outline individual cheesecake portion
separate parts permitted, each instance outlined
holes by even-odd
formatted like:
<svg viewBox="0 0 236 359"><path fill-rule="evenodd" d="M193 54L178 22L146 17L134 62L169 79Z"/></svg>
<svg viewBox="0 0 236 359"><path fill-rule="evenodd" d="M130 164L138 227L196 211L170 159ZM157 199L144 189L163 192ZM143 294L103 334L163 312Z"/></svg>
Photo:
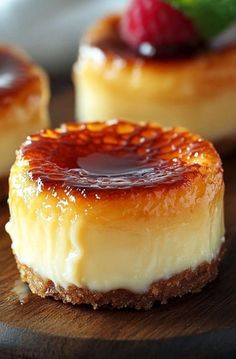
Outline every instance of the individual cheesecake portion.
<svg viewBox="0 0 236 359"><path fill-rule="evenodd" d="M123 121L111 120L84 124L66 124L55 130L45 130L28 138L18 151L16 161L11 170L9 199L10 219L6 228L12 239L12 248L23 281L29 283L32 292L44 297L49 296L75 304L86 303L95 307L109 305L117 308L128 307L149 309L156 301L164 303L170 298L201 290L205 285L216 277L223 251L224 235L223 202L224 188L221 161L213 146L199 137L179 128L162 128L155 124L135 124Z"/></svg>
<svg viewBox="0 0 236 359"><path fill-rule="evenodd" d="M78 61L74 65L73 74L76 93L76 106L77 118L82 121L92 121L96 119L107 119L115 117L119 117L137 121L156 121L165 126L183 126L215 143L222 153L235 147L236 127L236 36L234 44L223 46L214 49L210 46L183 47L172 54L170 48L165 54L165 47L157 50L157 54L152 56L153 48L147 43L142 46L142 53L136 51L125 42L120 33L120 26L122 15L106 16L87 31L80 44Z"/></svg>
<svg viewBox="0 0 236 359"><path fill-rule="evenodd" d="M33 133L49 125L48 118L48 109L49 89L47 77L44 71L33 63L26 55L19 50L5 46L0 46L0 152L1 156L0 169L0 198L6 197L8 190L8 184L7 184L10 168L15 159L15 151L29 133Z"/></svg>

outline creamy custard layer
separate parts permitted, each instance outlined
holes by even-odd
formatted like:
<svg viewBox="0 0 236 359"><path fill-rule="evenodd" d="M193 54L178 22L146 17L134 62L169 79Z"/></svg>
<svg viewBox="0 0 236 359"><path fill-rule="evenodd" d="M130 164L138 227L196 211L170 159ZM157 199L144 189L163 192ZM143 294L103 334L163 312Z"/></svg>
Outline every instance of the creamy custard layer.
<svg viewBox="0 0 236 359"><path fill-rule="evenodd" d="M142 76L137 73L135 69L126 75L121 69L117 71L113 78L105 75L110 69L101 70L88 64L81 70L80 75L75 75L76 91L77 117L86 122L98 119L121 118L126 118L132 121L145 121L148 119L152 122L156 121L165 126L182 126L193 132L199 133L204 137L213 141L218 141L222 139L236 134L236 109L235 105L236 93L236 89L228 89L214 95L192 99L191 96L191 89L189 89L190 95L186 97L185 102L166 98L157 98L155 88L150 95L150 86L148 81L142 81ZM169 79L160 79L161 84L168 83ZM151 82L155 81L155 77L149 80ZM132 80L137 76L136 80Z"/></svg>
<svg viewBox="0 0 236 359"><path fill-rule="evenodd" d="M194 268L205 261L209 262L217 256L224 239L223 204L223 185L210 182L206 185L200 176L194 179L192 185L160 191L145 192L123 198L116 197L105 200L88 199L61 191L44 191L26 175L28 163L21 160L14 165L11 171L9 206L10 206L11 218L6 228L12 239L13 252L20 262L28 266L45 279L50 279L58 286L67 287L72 284L93 290L104 291L120 288L128 289L137 292L143 292L154 282L160 279L166 279L186 269Z"/></svg>

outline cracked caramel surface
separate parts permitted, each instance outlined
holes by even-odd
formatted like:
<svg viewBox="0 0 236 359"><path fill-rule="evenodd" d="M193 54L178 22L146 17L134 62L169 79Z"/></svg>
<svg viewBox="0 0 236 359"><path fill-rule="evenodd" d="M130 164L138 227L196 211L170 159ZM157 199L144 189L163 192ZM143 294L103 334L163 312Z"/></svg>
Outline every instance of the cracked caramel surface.
<svg viewBox="0 0 236 359"><path fill-rule="evenodd" d="M188 183L193 178L211 173L216 174L221 171L221 162L213 146L199 137L184 130L176 129L164 129L154 124L137 124L116 120L103 123L98 122L83 124L66 124L55 130L44 130L37 134L30 136L21 148L20 156L29 162L28 175L42 186L51 187L64 187L89 192L93 191L126 190L132 189L181 185Z"/></svg>

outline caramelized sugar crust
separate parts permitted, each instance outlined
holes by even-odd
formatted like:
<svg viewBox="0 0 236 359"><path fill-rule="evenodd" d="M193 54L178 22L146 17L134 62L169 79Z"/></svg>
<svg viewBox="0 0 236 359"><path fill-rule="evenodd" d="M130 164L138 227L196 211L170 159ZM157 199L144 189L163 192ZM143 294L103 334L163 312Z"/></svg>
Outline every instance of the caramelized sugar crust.
<svg viewBox="0 0 236 359"><path fill-rule="evenodd" d="M132 48L121 38L119 29L121 16L120 14L113 14L103 18L95 24L95 26L91 27L84 37L82 41L81 45L87 45L98 48L107 56L110 57L116 56L125 58L126 60L131 61L139 58L146 62L152 63L159 62L159 66L162 63L171 64L181 62L183 59L190 60L196 56L206 53L211 53L216 55L225 53L229 50L230 52L234 46L230 45L220 48L216 48L212 47L211 43L199 43L197 47L191 48L185 48L187 47L180 48L178 52L176 48L158 48L158 52L149 54L145 52L143 53Z"/></svg>
<svg viewBox="0 0 236 359"><path fill-rule="evenodd" d="M22 146L19 154L21 158L28 161L28 176L35 181L42 187L46 189L51 188L80 191L84 196L90 193L103 193L120 191L124 192L153 188L159 189L184 186L199 177L219 176L222 182L222 175L221 162L213 146L196 135L191 134L185 130L171 128L165 129L153 124L137 124L116 120L111 121L79 124L74 123L66 124L55 130L44 130L37 134L30 136Z"/></svg>
<svg viewBox="0 0 236 359"><path fill-rule="evenodd" d="M187 45L178 47L172 46L169 47L165 46L161 47L159 46L157 51L155 48L150 49L150 53L144 53L142 56L142 50L137 51L128 45L122 38L120 34L120 15L116 14L108 16L101 20L96 27L96 31L92 31L87 33L84 39L84 43L90 44L92 46L99 48L108 55L111 54L121 56L131 60L138 57L143 57L148 61L152 59L159 60L159 61L163 60L172 59L180 59L193 56L195 54L205 49L205 45L202 41L194 45Z"/></svg>
<svg viewBox="0 0 236 359"><path fill-rule="evenodd" d="M122 69L132 70L134 65L138 66L137 71L144 69L151 72L153 76L160 76L167 75L172 77L173 84L169 84L169 94L164 93L164 98L182 99L180 98L188 99L192 97L211 96L216 93L222 92L222 88L227 89L234 89L236 85L236 73L235 69L236 57L236 45L231 45L216 49L212 49L211 44L193 49L182 49L176 54L175 48L173 56L171 56L171 48L169 56L156 56L152 57L144 56L130 48L120 37L119 32L120 15L111 15L102 19L86 33L80 47L79 65L83 62L83 58L90 58L95 62L97 66L107 63ZM188 92L181 95L181 89L185 81L192 83L192 94Z"/></svg>
<svg viewBox="0 0 236 359"><path fill-rule="evenodd" d="M23 101L30 96L32 97L39 94L41 89L39 76L38 71L35 67L24 54L19 51L9 47L0 46L0 112L10 105L14 102L19 101L19 102Z"/></svg>

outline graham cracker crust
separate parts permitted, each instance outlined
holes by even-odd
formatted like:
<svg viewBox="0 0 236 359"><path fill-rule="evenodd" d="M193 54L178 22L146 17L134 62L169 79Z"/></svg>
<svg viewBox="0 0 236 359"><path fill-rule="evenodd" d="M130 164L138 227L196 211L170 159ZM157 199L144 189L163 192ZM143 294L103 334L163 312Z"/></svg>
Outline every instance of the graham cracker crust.
<svg viewBox="0 0 236 359"><path fill-rule="evenodd" d="M56 285L50 280L44 279L27 266L17 261L17 265L23 282L27 282L32 292L42 297L50 296L57 300L61 300L65 303L71 303L75 305L80 304L87 304L92 305L94 309L104 306L110 306L114 308L134 308L138 310L142 309L149 310L157 301L164 305L170 298L181 297L188 293L193 293L201 291L206 284L212 281L217 277L219 264L225 251L225 245L222 245L220 252L216 258L210 262L205 262L201 264L194 270L190 269L184 271L165 280L160 280L152 284L146 292L142 293L137 293L124 289L118 289L105 292L92 291L87 288L80 288L74 285L64 288Z"/></svg>

